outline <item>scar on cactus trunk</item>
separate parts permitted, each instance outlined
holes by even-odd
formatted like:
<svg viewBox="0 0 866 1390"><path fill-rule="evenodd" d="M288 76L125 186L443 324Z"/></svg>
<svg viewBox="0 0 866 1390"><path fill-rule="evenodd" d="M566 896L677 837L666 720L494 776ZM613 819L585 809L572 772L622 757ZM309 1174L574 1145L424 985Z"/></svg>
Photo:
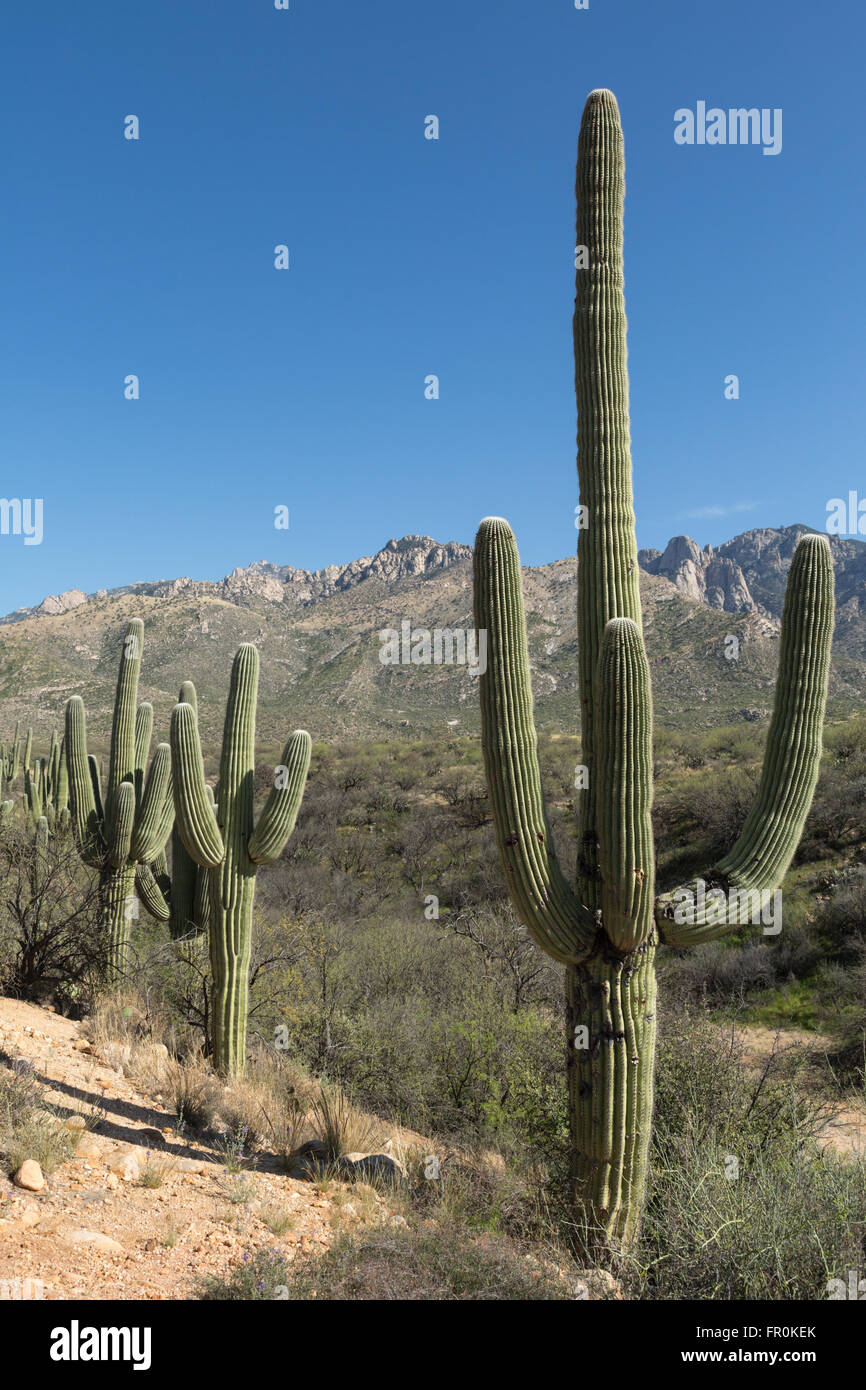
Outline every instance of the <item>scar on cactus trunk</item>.
<svg viewBox="0 0 866 1390"><path fill-rule="evenodd" d="M499 851L511 899L535 942L566 969L567 1062L575 1223L589 1252L632 1245L639 1229L650 1143L656 1022L654 956L658 940L678 946L695 945L755 919L755 904L780 885L799 841L818 775L833 626L833 571L828 539L815 533L802 537L795 551L786 589L774 706L756 801L730 854L700 879L657 897L652 823L652 708L650 675L643 639L631 472L623 267L624 153L618 106L612 92L591 92L583 112L577 158L577 245L587 248L586 266L577 270L573 331L578 422L577 453L581 516L578 546L578 628L581 737L586 786L579 794L576 888L565 882L551 841L539 773L519 556L513 532L502 518L487 518L479 527L474 556L475 624L487 632L488 666L479 680L484 759ZM723 893L704 895L705 882Z"/></svg>
<svg viewBox="0 0 866 1390"><path fill-rule="evenodd" d="M245 1062L249 973L256 874L260 866L278 859L294 827L303 794L311 753L311 739L305 731L295 731L286 744L268 798L256 824L254 816L255 726L260 658L254 645L245 642L239 649L233 663L225 720L216 805L204 778L194 687L186 682L171 719L174 797L177 827L185 852L208 874L209 902L208 918L213 1001L214 1066L222 1076L242 1074Z"/></svg>

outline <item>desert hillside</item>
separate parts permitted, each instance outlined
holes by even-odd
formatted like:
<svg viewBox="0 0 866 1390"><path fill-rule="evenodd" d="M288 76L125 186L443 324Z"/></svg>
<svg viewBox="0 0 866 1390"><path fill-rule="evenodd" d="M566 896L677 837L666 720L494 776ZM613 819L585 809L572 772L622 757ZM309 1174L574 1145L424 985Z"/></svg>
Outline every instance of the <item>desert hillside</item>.
<svg viewBox="0 0 866 1390"><path fill-rule="evenodd" d="M314 573L258 562L215 583L182 579L134 584L88 596L75 589L8 616L0 629L0 721L9 736L18 720L43 742L61 722L66 701L73 692L84 697L95 747L107 738L114 692L118 638L131 617L144 619L146 651L140 695L154 705L157 731L165 731L181 681L191 679L198 688L201 727L214 737L221 728L229 669L239 642L252 641L260 648L262 667L257 731L265 748L281 747L287 725L303 725L318 739L478 734L477 682L466 665L383 665L381 632L410 622L413 629L472 629L471 548L410 535L390 542L376 555ZM687 537L675 538L664 552L642 551L641 594L657 721L666 727L698 729L736 720L765 720L772 705L783 591L794 545L806 527L748 532L714 551L702 551ZM576 733L577 688L576 559L565 559L523 571L537 719L543 730ZM863 606L866 543L833 539L838 612L828 712L838 718L859 705L866 689L866 610ZM731 659L730 637L737 638L736 659Z"/></svg>

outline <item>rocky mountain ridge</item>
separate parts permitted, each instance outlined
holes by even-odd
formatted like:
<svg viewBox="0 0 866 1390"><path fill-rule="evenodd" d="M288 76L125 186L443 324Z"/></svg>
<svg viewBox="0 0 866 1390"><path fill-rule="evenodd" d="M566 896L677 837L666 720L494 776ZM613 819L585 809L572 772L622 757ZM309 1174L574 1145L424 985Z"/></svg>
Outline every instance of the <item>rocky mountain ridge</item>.
<svg viewBox="0 0 866 1390"><path fill-rule="evenodd" d="M32 617L60 615L89 601L131 595L165 598L183 593L193 597L216 597L242 605L250 601L309 603L349 589L369 579L379 579L389 584L439 571L461 561L471 559L472 547L453 542L441 544L428 537L409 535L399 539L391 539L376 555L363 557L343 565L332 564L316 572L261 560L235 569L221 580L211 581L182 577L172 580L144 581L109 590L101 589L89 595L77 588L47 597L37 606L19 609L0 619L0 624L23 621Z"/></svg>
<svg viewBox="0 0 866 1390"><path fill-rule="evenodd" d="M190 597L216 597L242 606L261 602L303 606L355 588L371 578L392 585L406 579L422 578L471 560L472 547L458 542L440 543L427 536L411 535L389 540L379 552L342 565L333 564L315 572L261 560L233 570L221 580L211 581L182 577L171 580L146 581L88 594L77 588L46 597L40 604L0 617L0 625L36 617L55 617L89 602L129 595L169 598L182 593ZM643 572L664 578L686 597L719 611L734 613L756 612L780 619L786 578L797 539L811 528L799 524L790 527L754 529L718 546L700 547L688 535L673 536L663 551L647 547L637 554ZM841 609L854 600L859 610L866 598L866 543L831 537L837 573L837 598Z"/></svg>
<svg viewBox="0 0 866 1390"><path fill-rule="evenodd" d="M306 726L317 740L477 735L478 697L474 674L464 664L396 665L381 661L382 633L409 623L418 628L468 630L473 627L471 548L457 543L441 544L425 536L390 541L378 554L313 572L258 561L217 581L160 580L87 596L75 589L4 619L0 649L0 729L9 734L19 719L41 744L62 724L65 704L72 693L83 696L95 744L107 738L116 677L119 634L132 616L146 623L141 696L154 704L158 729L166 729L181 681L191 679L198 689L203 733L212 744L218 742L232 658L240 641L253 641L262 653L258 732L260 744L282 746L288 728ZM701 728L740 719L762 720L772 706L784 585L794 547L804 526L749 532L717 548L701 550L687 538L675 538L664 552L642 552L641 598L657 722L670 727ZM537 719L541 728L575 733L577 720L576 558L524 568L524 591ZM837 588L837 617L831 685L831 718L862 708L866 682L866 544L832 538ZM730 636L738 636L738 659L726 659Z"/></svg>

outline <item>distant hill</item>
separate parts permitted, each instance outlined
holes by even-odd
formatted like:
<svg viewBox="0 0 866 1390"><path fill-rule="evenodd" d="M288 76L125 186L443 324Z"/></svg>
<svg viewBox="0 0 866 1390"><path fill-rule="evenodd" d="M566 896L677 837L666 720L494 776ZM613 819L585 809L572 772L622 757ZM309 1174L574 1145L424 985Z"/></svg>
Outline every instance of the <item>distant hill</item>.
<svg viewBox="0 0 866 1390"><path fill-rule="evenodd" d="M263 657L258 736L262 748L276 747L289 729L302 724L318 739L473 734L479 729L474 676L460 666L382 665L380 631L402 627L468 629L472 626L471 547L416 536L389 541L377 555L311 572L259 561L214 582L184 578L137 583L88 595L75 588L0 619L0 735L8 736L19 718L43 739L61 722L65 702L73 692L84 696L93 745L106 742L122 625L134 615L146 622L141 695L154 703L158 736L163 738L181 680L193 679L199 691L202 724L213 740L221 727L231 658L241 640L255 641ZM796 540L808 527L748 531L720 547L701 550L689 537L675 537L664 551L641 551L641 591L658 723L673 727L705 727L739 718L761 720L771 707L785 578ZM548 730L577 731L576 561L573 557L523 571L538 723ZM841 716L862 705L866 680L866 543L833 538L838 607L830 715ZM739 660L725 659L725 638L740 637Z"/></svg>

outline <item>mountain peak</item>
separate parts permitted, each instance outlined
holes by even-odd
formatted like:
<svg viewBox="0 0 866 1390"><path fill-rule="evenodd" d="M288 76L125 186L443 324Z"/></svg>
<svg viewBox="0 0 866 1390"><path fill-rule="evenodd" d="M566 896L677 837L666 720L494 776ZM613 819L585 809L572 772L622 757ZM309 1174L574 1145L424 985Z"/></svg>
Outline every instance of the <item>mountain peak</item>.
<svg viewBox="0 0 866 1390"><path fill-rule="evenodd" d="M692 538L685 534L671 538L664 552L642 550L639 554L639 563L646 572L665 578L692 599L716 609L730 612L755 611L758 606L751 593L743 570L732 556L722 554L709 546L703 551Z"/></svg>

